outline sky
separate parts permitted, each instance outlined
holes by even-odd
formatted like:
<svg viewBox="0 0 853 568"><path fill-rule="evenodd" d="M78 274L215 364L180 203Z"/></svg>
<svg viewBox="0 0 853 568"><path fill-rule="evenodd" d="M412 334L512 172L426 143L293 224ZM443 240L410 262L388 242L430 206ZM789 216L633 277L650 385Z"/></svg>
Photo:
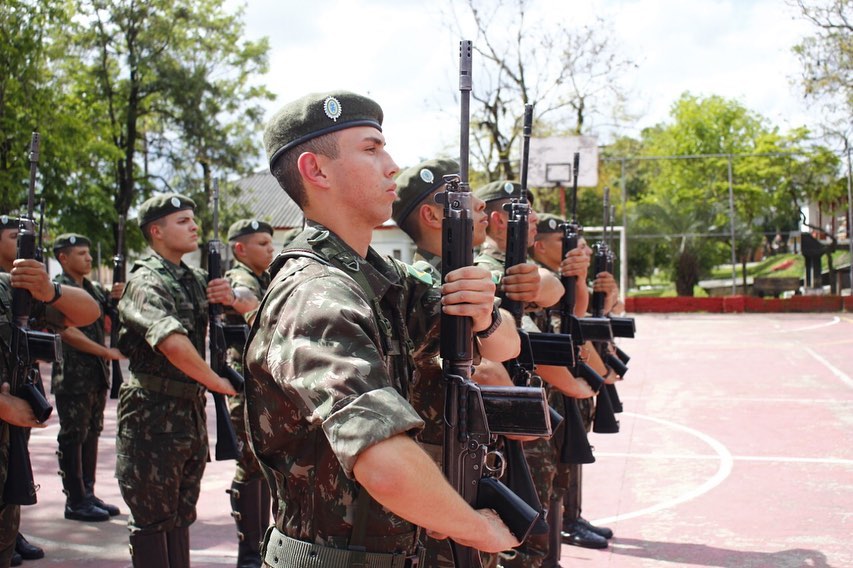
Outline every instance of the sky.
<svg viewBox="0 0 853 568"><path fill-rule="evenodd" d="M459 132L458 81L458 40L475 38L474 28L463 23L461 31L448 22L446 1L398 0L250 0L245 8L246 36L254 40L267 35L270 42L270 72L262 80L278 99L267 104L268 118L283 104L310 92L344 89L372 96L386 112L383 128L390 153L402 168L437 155L458 155ZM636 122L619 134L637 136L642 128L667 121L671 105L686 91L697 96L717 95L736 100L784 131L802 125L816 127L822 117L804 101L796 81L800 66L790 48L814 31L785 0L532 0L529 21L537 20L589 23L597 16L609 21L612 45L636 62L637 70L619 80L630 95L630 111L637 116ZM592 132L604 143L613 134ZM477 89L477 61L475 56L473 80ZM238 0L229 0L231 6L241 5Z"/></svg>

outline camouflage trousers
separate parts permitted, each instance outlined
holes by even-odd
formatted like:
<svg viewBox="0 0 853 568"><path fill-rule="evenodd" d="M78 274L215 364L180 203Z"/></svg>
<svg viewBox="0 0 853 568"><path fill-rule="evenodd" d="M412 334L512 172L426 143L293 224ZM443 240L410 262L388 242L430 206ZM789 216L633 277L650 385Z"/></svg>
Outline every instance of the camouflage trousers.
<svg viewBox="0 0 853 568"><path fill-rule="evenodd" d="M234 481L244 483L259 480L265 480L259 464L252 450L248 439L245 422L245 397L242 392L228 398L229 415L236 435L239 454L237 460Z"/></svg>
<svg viewBox="0 0 853 568"><path fill-rule="evenodd" d="M15 548L15 544L20 522L20 505L7 505L2 502L2 490L5 486L8 473L7 469L9 456L8 428L5 423L0 422L0 568L9 567Z"/></svg>
<svg viewBox="0 0 853 568"><path fill-rule="evenodd" d="M82 444L88 439L90 435L99 436L103 429L104 417L107 395L107 390L77 394L54 394L55 401L60 427L57 439L60 446L64 447Z"/></svg>
<svg viewBox="0 0 853 568"><path fill-rule="evenodd" d="M116 444L116 476L122 496L130 511L128 525L132 534L167 532L175 528L187 527L195 521L201 481L209 454L203 395L192 398L181 398L147 390L130 382L123 385L120 392Z"/></svg>

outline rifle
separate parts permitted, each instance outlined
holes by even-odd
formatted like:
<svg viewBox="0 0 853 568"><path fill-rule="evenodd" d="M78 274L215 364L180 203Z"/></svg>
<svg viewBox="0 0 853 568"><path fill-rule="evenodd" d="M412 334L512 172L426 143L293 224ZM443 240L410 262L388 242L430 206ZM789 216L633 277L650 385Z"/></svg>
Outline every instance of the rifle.
<svg viewBox="0 0 853 568"><path fill-rule="evenodd" d="M123 254L124 231L126 219L125 214L119 214L116 239L116 252L113 258L113 284L118 283L125 282L126 278L125 267L126 269L125 260ZM120 325L119 323L118 304L119 300L111 297L109 303L109 310L108 314L111 320L110 339L110 347L115 348L118 344L118 338ZM116 360L112 360L111 365L111 378L110 399L117 399L123 378L120 361Z"/></svg>
<svg viewBox="0 0 853 568"><path fill-rule="evenodd" d="M533 104L526 104L524 109L522 148L521 179L519 197L502 206L508 213L505 261L505 270L527 262L529 215L530 206L527 197L527 174L529 159L529 144L532 128ZM538 333L528 333L522 329L523 303L502 295L501 306L512 314L521 340L521 353L518 357L506 362L505 365L515 385L529 387L535 363L545 364L544 359L560 352L560 345L553 345L558 338L538 338ZM522 498L530 507L540 512L540 517L533 530L533 534L546 534L548 529L545 519L545 510L538 496L529 467L524 456L522 442L506 438L503 442L508 464L506 481L511 490ZM556 428L563 419L562 415L549 406L552 428Z"/></svg>
<svg viewBox="0 0 853 568"><path fill-rule="evenodd" d="M580 357L580 346L587 340L596 342L612 340L612 332L609 319L603 317L579 318L574 315L577 278L561 276L561 281L565 291L560 303L560 332L571 334L575 342L575 364L572 368L572 374L585 380L597 395L596 417L600 424L600 431L618 431L618 426L603 378ZM563 259L572 250L577 248L582 229L577 217L577 190L580 154L575 152L573 163L572 204L572 216L570 221L562 224L563 236ZM567 433L577 440L571 445L564 443L561 453L562 463L593 463L572 460L595 460L586 450L582 441L576 433L567 429ZM568 412L573 414L571 406L567 404ZM572 423L577 424L577 419L571 416ZM574 458L571 453L577 454Z"/></svg>
<svg viewBox="0 0 853 568"><path fill-rule="evenodd" d="M59 335L30 329L30 322L33 306L33 298L28 290L21 288L12 288L12 312L13 320L10 349L14 362L10 380L10 393L28 402L38 422L44 422L50 415L53 409L37 385L42 382L38 366L38 360L61 363L62 359L61 341ZM8 475L3 490L3 500L5 504L31 505L37 502L36 493L28 447L28 429L9 425L9 442ZM26 216L20 217L17 244L17 259L35 259L37 254L33 212L40 139L38 132L33 132L29 157L30 165L30 175Z"/></svg>
<svg viewBox="0 0 853 568"><path fill-rule="evenodd" d="M501 454L488 450L499 431L486 412L487 404L502 401L499 405L511 411L510 423L522 413L513 410L506 396L515 393L535 394L529 389L517 387L480 387L471 380L473 359L473 339L472 322L469 317L453 316L441 313L440 353L443 360L442 372L445 382L443 469L447 480L469 505L476 508L490 508L496 511L519 541L523 541L540 515L498 480L504 464ZM444 175L445 191L436 195L436 201L444 206L444 215L442 223L442 277L458 268L471 265L473 261L473 215L468 177L468 144L471 79L471 58L473 49L471 41L461 41L460 46L461 137L460 162L460 175ZM482 566L478 550L450 541L455 567L460 568L478 568ZM531 389L539 392L540 415L546 430L550 430L541 389Z"/></svg>
<svg viewBox="0 0 853 568"><path fill-rule="evenodd" d="M599 391L596 402L596 413L592 430L597 433L617 433L619 429L619 423L614 414L622 411L621 400L618 405L614 402L619 400L615 385L608 384ZM613 343L612 330L612 324L604 312L606 293L599 291L593 291L591 301L591 312L593 317L607 320L611 330L611 338L594 341L596 349L604 362L613 368L616 363L624 367L618 359L609 353L607 347ZM604 212L603 223L604 231L601 240L592 245L592 251L593 279L599 273L608 271L609 248L606 241L610 210L609 199L609 187L604 187Z"/></svg>
<svg viewBox="0 0 853 568"><path fill-rule="evenodd" d="M215 373L229 381L236 391L243 391L244 381L242 375L228 365L226 357L227 345L223 319L223 306L217 303L209 303L209 324L210 366ZM232 424L224 394L212 392L216 411L217 435L214 458L218 461L237 459L240 453L238 447L236 435ZM221 244L218 238L218 209L219 193L218 178L213 180L213 237L208 243L208 282L222 277L222 265L220 249Z"/></svg>

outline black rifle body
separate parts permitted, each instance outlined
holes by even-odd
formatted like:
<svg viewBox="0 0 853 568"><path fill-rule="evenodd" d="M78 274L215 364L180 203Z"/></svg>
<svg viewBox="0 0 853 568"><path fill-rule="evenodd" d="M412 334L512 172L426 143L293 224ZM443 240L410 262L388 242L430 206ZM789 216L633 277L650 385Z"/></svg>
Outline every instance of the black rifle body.
<svg viewBox="0 0 853 568"><path fill-rule="evenodd" d="M125 224L125 216L120 214L118 222L116 246L116 252L113 258L113 284L118 283L122 283L126 281L126 265L123 253L123 243ZM118 310L118 299L110 297L109 304L109 315L111 323L110 334L110 348L117 348L119 331L120 328ZM117 399L123 379L120 361L114 359L111 363L111 378L110 399Z"/></svg>

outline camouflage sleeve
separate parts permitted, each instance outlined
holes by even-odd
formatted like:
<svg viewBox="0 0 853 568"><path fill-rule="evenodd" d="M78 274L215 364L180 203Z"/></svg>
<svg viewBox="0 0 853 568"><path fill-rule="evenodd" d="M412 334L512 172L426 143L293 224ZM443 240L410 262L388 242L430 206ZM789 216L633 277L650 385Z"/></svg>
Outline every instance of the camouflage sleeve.
<svg viewBox="0 0 853 568"><path fill-rule="evenodd" d="M312 277L304 273L294 277L300 280L290 294L276 294L273 290L261 315L259 330L269 330L269 339L255 338L266 344L265 365L280 388L309 423L321 425L337 458L347 475L352 477L352 469L359 454L367 448L385 439L423 427L423 422L411 406L396 390L379 349L379 334L373 314L353 280L334 269L318 267Z"/></svg>
<svg viewBox="0 0 853 568"><path fill-rule="evenodd" d="M135 332L153 348L172 333L189 334L176 316L178 309L170 293L157 276L148 270L141 270L134 273L127 283L118 307L122 324Z"/></svg>
<svg viewBox="0 0 853 568"><path fill-rule="evenodd" d="M259 282L255 277L244 270L236 269L232 269L227 272L225 276L232 288L236 289L241 287L249 289L254 296L260 301L263 296ZM254 309L241 315L246 322L252 321L257 313L257 309Z"/></svg>

